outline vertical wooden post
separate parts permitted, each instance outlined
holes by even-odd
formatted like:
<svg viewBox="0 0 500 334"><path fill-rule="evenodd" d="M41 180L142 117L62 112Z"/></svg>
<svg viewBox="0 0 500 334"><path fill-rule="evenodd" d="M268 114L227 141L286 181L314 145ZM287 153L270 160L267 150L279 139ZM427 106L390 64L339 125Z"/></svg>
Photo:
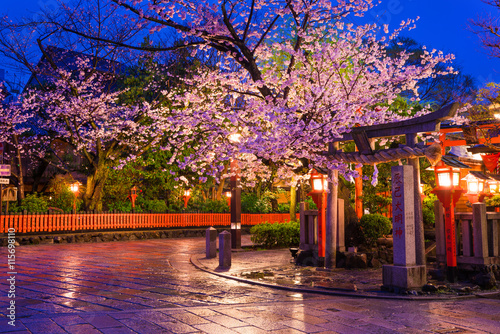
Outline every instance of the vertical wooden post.
<svg viewBox="0 0 500 334"><path fill-rule="evenodd" d="M326 219L325 226L326 239L325 244L325 268L336 268L336 258L338 242L338 237L337 233L338 227L338 179L338 170L329 170L328 177L334 182L328 182L329 191L327 197Z"/></svg>
<svg viewBox="0 0 500 334"><path fill-rule="evenodd" d="M474 255L475 258L483 258L488 257L488 242L487 229L486 208L486 204L479 202L472 204L473 210L473 233Z"/></svg>
<svg viewBox="0 0 500 334"><path fill-rule="evenodd" d="M492 246L493 250L491 256L496 257L500 256L500 252L499 237L500 232L499 223L500 221L496 219L492 221Z"/></svg>
<svg viewBox="0 0 500 334"><path fill-rule="evenodd" d="M423 221L422 206L420 192L420 171L419 158L411 158L413 159L408 159L408 163L413 167L414 183L414 201L415 235L416 261L416 265L426 265L425 250L425 245L424 228ZM406 144L411 147L415 147L417 143L417 134L406 134Z"/></svg>
<svg viewBox="0 0 500 334"><path fill-rule="evenodd" d="M435 222L436 240L436 258L439 264L446 264L446 241L445 232L444 213L444 209L440 201L436 200L434 203Z"/></svg>
<svg viewBox="0 0 500 334"><path fill-rule="evenodd" d="M337 208L338 213L337 224L337 251L340 252L344 252L345 250L345 218L344 203L344 199L339 198L337 201Z"/></svg>
<svg viewBox="0 0 500 334"><path fill-rule="evenodd" d="M472 236L471 225L472 221L470 221L467 219L460 219L459 222L461 230L462 240L462 252L464 257L468 257L472 256Z"/></svg>

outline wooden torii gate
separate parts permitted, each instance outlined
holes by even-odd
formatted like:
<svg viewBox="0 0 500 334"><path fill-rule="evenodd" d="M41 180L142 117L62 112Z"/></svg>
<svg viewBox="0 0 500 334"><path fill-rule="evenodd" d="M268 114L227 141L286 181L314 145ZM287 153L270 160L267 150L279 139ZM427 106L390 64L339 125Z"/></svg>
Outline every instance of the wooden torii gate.
<svg viewBox="0 0 500 334"><path fill-rule="evenodd" d="M414 198L420 198L419 188L420 182L420 171L418 157L427 157L433 166L441 159L442 147L437 143L429 146L417 144L417 134L439 132L442 121L452 118L458 109L458 103L453 103L437 111L412 119L391 123L370 126L356 127L342 137L335 140L329 145L329 151L323 153L329 160L348 163L375 164L406 159L413 168L414 176ZM325 266L330 268L335 267L336 249L336 236L332 235L337 230L336 211L336 205L331 204L337 202L337 186L331 183L327 208ZM414 200L415 226L416 264L425 266L425 256L424 233L422 211L420 200ZM406 144L396 148L375 151L373 146L374 138L392 137L405 135ZM358 152L344 152L335 149L336 142L354 141ZM338 171L333 171L333 178L338 177Z"/></svg>

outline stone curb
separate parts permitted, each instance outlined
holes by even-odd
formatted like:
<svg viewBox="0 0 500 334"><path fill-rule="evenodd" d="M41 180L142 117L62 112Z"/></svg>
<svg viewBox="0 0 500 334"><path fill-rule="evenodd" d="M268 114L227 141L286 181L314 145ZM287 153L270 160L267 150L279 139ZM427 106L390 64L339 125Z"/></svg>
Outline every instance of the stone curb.
<svg viewBox="0 0 500 334"><path fill-rule="evenodd" d="M384 299L400 300L419 301L430 301L466 299L479 298L485 298L499 295L500 291L480 293L470 294L472 295L450 296L445 295L435 296L405 296L397 295L386 292L380 291L380 294L375 294L359 292L355 293L342 291L332 291L333 288L328 289L302 288L297 287L297 288L263 282L237 277L225 274L209 269L202 264L198 259L205 258L204 254L196 254L190 256L190 262L198 269L216 276L249 284L263 286L271 288L289 291L307 293L314 293L326 295L361 298Z"/></svg>

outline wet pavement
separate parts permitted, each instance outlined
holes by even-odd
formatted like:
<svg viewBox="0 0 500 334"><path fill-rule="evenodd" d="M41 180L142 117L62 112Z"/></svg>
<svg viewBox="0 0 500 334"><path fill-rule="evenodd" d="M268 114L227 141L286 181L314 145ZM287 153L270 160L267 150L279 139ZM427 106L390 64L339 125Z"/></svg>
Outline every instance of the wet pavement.
<svg viewBox="0 0 500 334"><path fill-rule="evenodd" d="M242 274L275 269L273 284L287 285L297 280L305 282L300 275L289 276L290 255L288 251L234 253L232 271L216 271L209 262L203 260L205 238L183 238L101 243L33 245L16 247L14 298L9 298L11 270L7 265L8 248L0 248L0 269L2 273L0 300L0 332L19 333L287 333L500 333L500 299L490 295L480 298L436 300L398 300L371 298L361 295L379 283L375 274L363 278L350 272L343 273L344 286L336 292L348 292L349 286L356 285L359 296L324 294L299 290L286 290L246 283L214 274L221 274L246 279ZM15 301L15 326L9 325L7 306L11 300ZM204 267L205 271L196 268L190 261ZM322 274L312 273L318 277Z"/></svg>

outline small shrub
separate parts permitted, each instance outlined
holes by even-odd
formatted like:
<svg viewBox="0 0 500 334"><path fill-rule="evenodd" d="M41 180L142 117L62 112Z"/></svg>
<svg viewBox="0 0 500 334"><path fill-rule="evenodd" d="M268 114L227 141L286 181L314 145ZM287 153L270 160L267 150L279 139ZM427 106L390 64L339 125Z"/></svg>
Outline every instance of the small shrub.
<svg viewBox="0 0 500 334"><path fill-rule="evenodd" d="M115 211L124 213L128 213L132 212L132 203L129 201L113 201L107 204L107 206L109 211ZM142 212L141 208L136 205L135 208L135 212Z"/></svg>
<svg viewBox="0 0 500 334"><path fill-rule="evenodd" d="M272 224L267 222L265 223L256 225L252 227L250 232L252 236L251 237L252 242L263 245L266 248L272 248L279 247L277 248L298 246L300 241L300 226L299 222L276 223Z"/></svg>
<svg viewBox="0 0 500 334"><path fill-rule="evenodd" d="M360 227L366 244L370 246L374 245L377 239L386 235L391 232L392 226L390 219L381 215L377 214L368 214L362 216L360 222Z"/></svg>
<svg viewBox="0 0 500 334"><path fill-rule="evenodd" d="M52 207L58 208L64 211L65 212L71 212L73 208L74 196L74 194L66 187L67 188L63 188L52 196L51 197L48 202L49 206ZM77 199L77 204L76 202L77 210L78 211L81 204L81 201Z"/></svg>
<svg viewBox="0 0 500 334"><path fill-rule="evenodd" d="M485 200L487 206L496 206L496 207L500 206L500 194L495 194L494 196L486 198L486 202Z"/></svg>
<svg viewBox="0 0 500 334"><path fill-rule="evenodd" d="M289 213L290 211L290 204L288 203L284 203L282 204L278 204L278 212L281 213ZM297 211L298 213L298 210Z"/></svg>
<svg viewBox="0 0 500 334"><path fill-rule="evenodd" d="M138 207L137 206L141 208L143 212L147 212L162 213L167 212L168 208L166 204L163 200L154 200L140 199L138 198L136 202L136 208ZM138 210L135 211L138 212Z"/></svg>
<svg viewBox="0 0 500 334"><path fill-rule="evenodd" d="M48 204L46 198L37 194L38 193L34 193L32 194L28 194L21 202L21 206L14 208L20 212L21 212L25 210L29 213L43 213L48 211Z"/></svg>
<svg viewBox="0 0 500 334"><path fill-rule="evenodd" d="M313 197L307 196L305 199L305 203L308 203L309 205L309 210L316 210L318 209L317 206L312 198Z"/></svg>
<svg viewBox="0 0 500 334"><path fill-rule="evenodd" d="M210 200L210 199L203 202L198 203L198 205L194 208L202 212L222 213L227 212L230 210L225 199L219 200ZM190 208L190 206L188 203L188 208Z"/></svg>
<svg viewBox="0 0 500 334"><path fill-rule="evenodd" d="M435 222L434 205L434 203L437 199L436 195L432 194L430 194L424 199L422 208L423 216L423 222L425 226L434 226Z"/></svg>
<svg viewBox="0 0 500 334"><path fill-rule="evenodd" d="M273 210L270 202L267 198L259 198L256 194L249 193L241 195L241 207L242 213L269 213Z"/></svg>

